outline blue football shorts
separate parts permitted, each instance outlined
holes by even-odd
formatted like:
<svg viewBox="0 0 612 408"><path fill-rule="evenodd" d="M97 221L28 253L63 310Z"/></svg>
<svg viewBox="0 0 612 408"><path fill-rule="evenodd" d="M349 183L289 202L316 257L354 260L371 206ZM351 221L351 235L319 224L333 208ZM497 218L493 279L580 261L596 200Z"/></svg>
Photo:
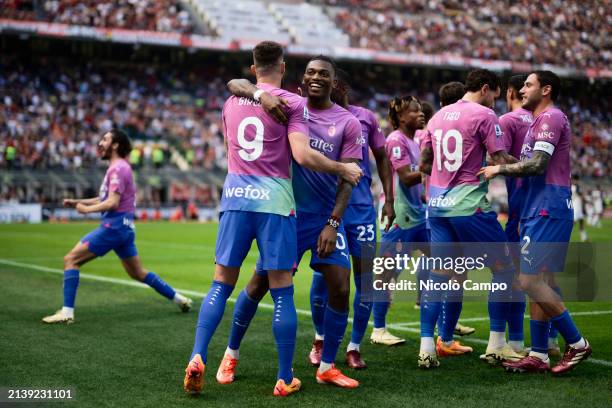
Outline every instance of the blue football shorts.
<svg viewBox="0 0 612 408"><path fill-rule="evenodd" d="M573 220L551 218L547 216L537 216L527 219L521 220L520 229L520 269L521 273L533 275L543 272L563 272L567 253L568 246L573 226Z"/></svg>
<svg viewBox="0 0 612 408"><path fill-rule="evenodd" d="M310 268L317 271L317 265L325 264L338 265L347 269L351 268L346 236L343 224L342 222L337 231L336 249L327 257L321 259L317 254L317 244L319 236L326 224L328 217L318 214L298 212L297 221L297 257L293 267L296 269L306 251L311 250L311 255ZM274 270L271 268L267 268L261 257L257 260L256 271L257 274L263 276L267 275L267 270Z"/></svg>
<svg viewBox="0 0 612 408"><path fill-rule="evenodd" d="M296 217L260 212L230 210L221 213L216 244L215 263L229 267L240 267L250 250L253 240L256 240L263 267L269 270L291 270L295 264L297 251L296 240Z"/></svg>

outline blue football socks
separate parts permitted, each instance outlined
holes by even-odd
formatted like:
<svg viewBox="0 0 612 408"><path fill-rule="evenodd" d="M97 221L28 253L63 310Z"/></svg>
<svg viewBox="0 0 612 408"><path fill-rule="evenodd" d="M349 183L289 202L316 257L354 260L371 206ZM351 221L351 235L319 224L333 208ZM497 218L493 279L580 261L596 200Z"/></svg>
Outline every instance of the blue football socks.
<svg viewBox="0 0 612 408"><path fill-rule="evenodd" d="M144 282L155 290L160 294L168 299L173 300L176 294L175 290L157 275L153 272L149 272L145 277Z"/></svg>
<svg viewBox="0 0 612 408"><path fill-rule="evenodd" d="M274 303L274 311L272 324L272 328L277 347L279 364L278 379L283 379L286 384L291 384L293 378L292 365L295 348L297 329L297 315L294 302L294 285L286 287L269 289Z"/></svg>
<svg viewBox="0 0 612 408"><path fill-rule="evenodd" d="M65 307L74 308L75 301L77 289L79 284L79 269L69 269L64 271L63 286L64 301L63 306Z"/></svg>
<svg viewBox="0 0 612 408"><path fill-rule="evenodd" d="M228 343L228 347L233 350L238 350L249 325L255 314L258 307L258 303L249 297L245 289L239 294L234 308L232 326Z"/></svg>
<svg viewBox="0 0 612 408"><path fill-rule="evenodd" d="M197 354L200 354L204 363L207 361L207 350L211 339L215 331L223 316L227 300L235 287L230 285L214 280L209 291L203 301L200 310L196 330L194 346L190 360Z"/></svg>

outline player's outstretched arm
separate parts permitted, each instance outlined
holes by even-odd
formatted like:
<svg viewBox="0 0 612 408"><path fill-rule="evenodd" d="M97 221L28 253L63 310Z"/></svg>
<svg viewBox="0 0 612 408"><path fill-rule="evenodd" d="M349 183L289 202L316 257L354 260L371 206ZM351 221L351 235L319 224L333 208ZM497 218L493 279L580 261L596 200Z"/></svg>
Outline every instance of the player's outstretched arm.
<svg viewBox="0 0 612 408"><path fill-rule="evenodd" d="M547 152L539 151L534 151L533 155L530 159L510 164L504 164L484 167L479 171L478 175L484 175L487 180L492 178L498 175L502 175L514 177L535 176L544 174L551 157Z"/></svg>
<svg viewBox="0 0 612 408"><path fill-rule="evenodd" d="M419 170L424 174L431 175L432 168L433 162L433 150L431 146L427 146L422 149L421 154L421 161L419 166Z"/></svg>
<svg viewBox="0 0 612 408"><path fill-rule="evenodd" d="M307 136L299 132L293 132L289 134L289 140L292 153L294 160L300 165L314 171L329 173L340 176L344 180L354 186L358 184L359 180L363 173L359 166L355 163L342 163L327 158L326 156L310 147L309 140Z"/></svg>
<svg viewBox="0 0 612 408"><path fill-rule="evenodd" d="M259 101L264 110L278 122L285 125L288 121L288 118L285 111L289 107L289 103L285 99L272 95L269 93L259 89L247 79L233 79L227 83L229 91L235 96L248 98ZM261 91L257 98L256 97L256 92Z"/></svg>
<svg viewBox="0 0 612 408"><path fill-rule="evenodd" d="M108 211L116 209L119 206L120 196L117 192L111 192L106 200L90 205L85 204L81 202L76 204L76 208L79 213L83 214Z"/></svg>
<svg viewBox="0 0 612 408"><path fill-rule="evenodd" d="M337 188L336 200L330 219L336 220L339 222L343 216L351 197L353 186L344 180L341 180ZM337 232L337 228L327 224L321 232L318 239L317 248L318 256L323 258L329 256L334 250L336 246ZM351 159L343 159L342 161L346 163L357 163L357 160Z"/></svg>
<svg viewBox="0 0 612 408"><path fill-rule="evenodd" d="M98 197L93 197L95 198L81 199L64 199L63 202L63 206L70 208L74 208L78 203L82 203L86 205L91 205L96 204L100 202L100 198Z"/></svg>
<svg viewBox="0 0 612 408"><path fill-rule="evenodd" d="M371 149L375 158L378 173L381 180L383 190L385 197L385 202L382 209L381 216L381 222L386 218L388 223L385 227L385 231L388 231L396 217L394 209L393 188L393 182L391 164L385 152L384 147L376 149Z"/></svg>

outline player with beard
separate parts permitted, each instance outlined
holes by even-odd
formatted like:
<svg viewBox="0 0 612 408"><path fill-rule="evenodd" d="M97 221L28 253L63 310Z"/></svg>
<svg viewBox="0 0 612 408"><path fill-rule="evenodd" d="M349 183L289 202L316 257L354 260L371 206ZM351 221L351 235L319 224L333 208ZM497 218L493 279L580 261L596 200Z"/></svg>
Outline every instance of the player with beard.
<svg viewBox="0 0 612 408"><path fill-rule="evenodd" d="M163 296L176 303L183 312L187 312L191 308L192 300L180 294L153 272L147 271L142 265L136 249L134 220L136 191L131 167L125 159L131 150L131 143L127 135L119 129L113 129L104 134L98 145L100 157L109 161L109 166L102 183L98 197L87 199L65 199L63 203L65 207L74 208L81 214L102 213L101 223L99 227L85 236L64 258L64 277L63 286L64 298L63 307L54 314L43 318L43 322L50 324L70 324L74 322L74 309L76 294L79 282L79 271L84 264L113 250L120 259L125 270L131 278L150 286Z"/></svg>
<svg viewBox="0 0 612 408"><path fill-rule="evenodd" d="M324 334L321 363L316 373L316 382L336 385L343 388L357 388L359 383L343 374L333 365L348 322L348 309L350 290L350 262L342 219L351 197L352 185L329 175L307 169L293 162L293 188L296 201L297 223L297 266L306 251L311 250L310 268L323 273L329 297L324 316ZM306 103L311 146L331 159L343 162L359 162L362 158L362 149L364 142L359 121L348 111L331 101L332 88L337 87L336 68L333 60L325 56L318 56L308 61L303 78L303 86L307 95ZM237 351L248 326L256 311L257 305L268 290L267 272L258 260L256 270L245 290L251 303L235 308L233 325L228 348ZM232 93L237 96L252 97L259 89L247 80L233 80L228 84ZM270 112L286 104L279 98L267 98L272 103L261 104ZM217 378L234 378L235 365Z"/></svg>
<svg viewBox="0 0 612 408"><path fill-rule="evenodd" d="M534 120L530 126L522 146L520 163L485 166L479 173L490 179L498 175L523 178L525 195L521 213L520 231L521 253L519 283L530 299L530 328L532 348L528 356L518 361L503 363L507 370L518 372L545 372L550 370L554 374L561 374L570 371L579 363L587 359L593 353L589 342L583 338L560 297L550 285L545 275L563 271L567 248L573 226L573 209L571 205L571 163L570 159L571 129L566 115L554 105L559 96L561 84L558 76L550 71L534 71L528 76L520 90L523 108L533 113ZM549 320L566 341L566 349L560 361L551 370L548 350Z"/></svg>
<svg viewBox="0 0 612 408"><path fill-rule="evenodd" d="M531 113L522 107L522 99L519 92L523 85L527 75L516 75L509 78L506 93L506 100L508 112L499 118L499 122L506 151L515 158L519 159L522 145L528 129L533 119ZM488 349L480 358L490 363L495 364L500 361L515 360L517 353L525 356L523 321L526 307L525 294L519 290L514 290L511 295L512 300L508 314L508 347L499 347L495 349ZM505 226L505 232L508 242L515 243L510 246L512 255L517 266L518 262L519 224L524 195L524 191L521 187L522 182L521 178L507 178L506 183L508 198L508 220ZM505 337L505 326L503 332Z"/></svg>
<svg viewBox="0 0 612 408"><path fill-rule="evenodd" d="M215 259L215 274L212 286L203 302L199 313L193 350L185 376L184 387L187 392L199 393L202 388L210 341L222 318L227 300L236 284L242 264L251 247L253 240L257 241L260 256L259 265L266 273L262 275L269 287L274 304L273 332L277 347L279 367L273 395L285 397L300 390L301 382L293 374L292 366L297 326L297 317L293 297L294 290L292 270L296 262L297 247L296 234L296 205L293 193L291 167L292 160L309 169L332 173L323 175L336 181L336 174L345 175L354 171L356 178L348 181L356 185L361 171L356 163L342 163L328 158L310 146L307 112L304 99L280 88L285 69L282 45L264 40L253 49L253 64L250 69L256 77L259 91L252 95L254 99L232 96L226 100L223 110L224 133L228 156L228 174L224 183ZM274 95L286 98L288 120L286 125L278 123L264 112L258 100L265 90L268 96ZM224 372L237 363L238 353L230 344L217 375L219 382L230 382L234 378ZM243 312L252 303L244 291L238 298L235 309ZM351 184L344 192L350 196Z"/></svg>
<svg viewBox="0 0 612 408"><path fill-rule="evenodd" d="M372 308L372 265L376 244L376 213L370 188L372 180L369 157L370 148L374 156L379 176L384 190L388 198L383 203L381 221L387 219L386 229L387 231L395 218L393 203L391 168L384 149L385 138L373 112L369 110L349 103L350 88L348 75L344 70L337 69L338 85L332 92L332 100L350 112L359 120L365 141L362 148L363 159L360 164L364 174L360 182L353 190L350 202L344 217L344 224L349 252L352 257L353 274L356 291L353 303L353 319L351 340L347 347L346 360L348 366L354 369L365 369L366 364L361 357L360 345L366 331ZM320 365L324 335L324 317L328 299L325 281L321 272L314 271L310 295L312 317L315 328L315 337L309 357L310 363L316 366ZM393 341L397 338L382 330L375 330L372 335L372 342Z"/></svg>
<svg viewBox="0 0 612 408"><path fill-rule="evenodd" d="M428 215L431 233L432 257L461 256L470 256L474 250L478 255L489 249L483 243L505 243L506 239L497 217L486 197L488 185L476 175L488 152L493 162L499 163L516 162L505 150L501 139L502 133L496 116L491 108L500 92L498 76L487 70L477 69L468 74L465 85L466 93L458 102L445 106L432 117L428 124L421 154L421 171L431 175L429 188ZM441 291L435 287L444 287L450 280L465 276L452 270L437 267L431 271L429 279L431 286L423 291L421 299L421 342L418 364L422 369L439 366L438 357L453 356L468 353L473 350L453 340L453 332L460 314L463 297L463 287ZM500 326L504 328L507 320L507 291L498 290L489 294L490 337L489 344L499 342L494 334ZM514 272L511 260L501 252L487 258L485 264L493 273L493 284L511 286ZM450 306L445 314L436 345L433 339L433 331L441 309L443 299ZM462 248L455 248L449 253L449 244L457 245L463 243Z"/></svg>
<svg viewBox="0 0 612 408"><path fill-rule="evenodd" d="M440 102L440 107L442 108L448 105L453 104L462 99L466 92L465 85L457 81L452 81L441 86L438 93ZM454 314L453 309L461 307L454 302L450 302L445 300L442 305L438 320L438 330L445 330L444 321L445 316ZM453 330L453 334L460 336L465 336L473 334L477 329L457 322ZM415 132L415 139L418 138L419 146L422 151L425 147L425 143L428 139L426 127ZM428 105L425 101L422 105L426 120L427 125L434 113L433 108L429 109ZM425 195L427 202L429 199L429 184L430 176L423 173L423 179ZM419 281L428 278L425 276L420 276ZM421 291L419 289L419 294L418 299L420 300ZM430 229L429 223L427 221L427 228ZM458 277L460 280L462 277Z"/></svg>

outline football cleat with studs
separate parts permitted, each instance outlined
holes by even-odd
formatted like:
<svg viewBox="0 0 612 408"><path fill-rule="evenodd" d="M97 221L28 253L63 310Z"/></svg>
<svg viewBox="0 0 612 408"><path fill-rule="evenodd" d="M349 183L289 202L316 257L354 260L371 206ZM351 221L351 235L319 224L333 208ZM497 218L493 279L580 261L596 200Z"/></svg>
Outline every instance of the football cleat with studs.
<svg viewBox="0 0 612 408"><path fill-rule="evenodd" d="M505 361L518 361L526 356L520 354L516 352L506 343L503 347L496 349L487 348L485 354L480 355L480 359L492 365L496 365Z"/></svg>
<svg viewBox="0 0 612 408"><path fill-rule="evenodd" d="M470 353L474 350L471 347L462 345L459 341L453 341L450 346L445 345L441 338L442 337L437 337L436 350L438 357L443 357L456 356Z"/></svg>
<svg viewBox="0 0 612 408"><path fill-rule="evenodd" d="M200 354L196 354L190 362L185 370L184 384L184 389L186 393L193 394L199 394L203 388L204 382L205 365L202 360Z"/></svg>
<svg viewBox="0 0 612 408"><path fill-rule="evenodd" d="M590 344L585 338L585 347L581 348L575 348L568 345L567 346L562 358L551 370L552 373L556 375L562 374L572 370L576 365L585 360L592 354L592 349Z"/></svg>
<svg viewBox="0 0 612 408"><path fill-rule="evenodd" d="M550 361L544 361L534 356L528 356L517 361L507 361L502 363L505 369L510 372L525 373L544 373L550 370Z"/></svg>
<svg viewBox="0 0 612 408"><path fill-rule="evenodd" d="M439 366L440 364L436 353L421 352L418 357L418 367L422 369L426 369L435 368Z"/></svg>
<svg viewBox="0 0 612 408"><path fill-rule="evenodd" d="M75 320L73 316L71 317L64 313L62 309L61 309L57 311L56 311L53 315L47 316L42 319L43 322L49 324L64 324L68 325L73 324Z"/></svg>
<svg viewBox="0 0 612 408"><path fill-rule="evenodd" d="M217 382L221 384L228 384L233 382L235 378L235 369L238 363L238 359L233 358L229 355L225 354L219 367L216 376Z"/></svg>
<svg viewBox="0 0 612 408"><path fill-rule="evenodd" d="M396 336L392 334L385 328L374 328L372 332L370 337L371 343L384 345L391 346L403 344L406 340L402 338Z"/></svg>
<svg viewBox="0 0 612 408"><path fill-rule="evenodd" d="M273 395L278 396L285 397L299 391L301 387L301 382L298 378L294 377L291 384L287 385L284 380L280 379L277 382L274 388Z"/></svg>

